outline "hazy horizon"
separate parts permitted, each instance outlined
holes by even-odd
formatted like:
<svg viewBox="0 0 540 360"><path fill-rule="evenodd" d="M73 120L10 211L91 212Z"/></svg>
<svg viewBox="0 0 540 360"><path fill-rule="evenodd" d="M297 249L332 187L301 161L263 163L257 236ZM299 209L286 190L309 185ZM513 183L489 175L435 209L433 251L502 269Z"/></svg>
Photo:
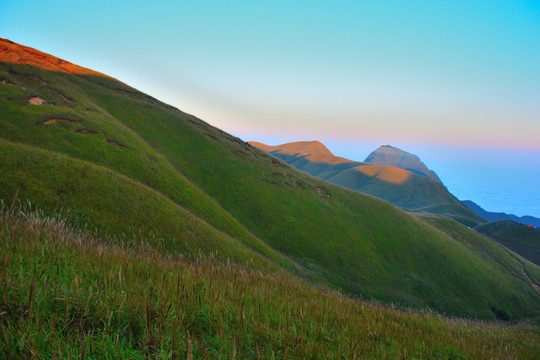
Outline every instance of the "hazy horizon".
<svg viewBox="0 0 540 360"><path fill-rule="evenodd" d="M449 4L427 1L414 2L388 1L374 3L301 1L293 3L203 1L172 4L166 1L92 4L62 1L52 3L4 1L0 6L0 36L114 77L138 89L244 139L276 143L313 139L321 140L337 155L361 161L379 145L390 144L416 154L439 175L450 191L459 198L472 200L488 210L540 217L540 52L540 6L525 1L477 2L456 1Z"/></svg>

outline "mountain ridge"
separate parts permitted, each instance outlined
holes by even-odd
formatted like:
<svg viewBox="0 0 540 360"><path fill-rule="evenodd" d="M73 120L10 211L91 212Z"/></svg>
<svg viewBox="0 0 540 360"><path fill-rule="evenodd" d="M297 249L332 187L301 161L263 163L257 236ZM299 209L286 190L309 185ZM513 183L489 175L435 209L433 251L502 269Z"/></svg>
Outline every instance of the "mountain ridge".
<svg viewBox="0 0 540 360"><path fill-rule="evenodd" d="M118 80L104 74L72 63L54 56L48 54L27 46L21 45L4 38L0 38L0 53L2 53L2 61L15 64L35 66L45 70L58 71L78 75L94 75L102 77L106 77L118 81Z"/></svg>
<svg viewBox="0 0 540 360"><path fill-rule="evenodd" d="M402 164L409 165L421 164L425 169L428 175L422 174L391 165L382 165L375 162L385 162L372 154L381 154L376 150L369 156L374 162L359 162L335 156L321 143L317 141L301 142L302 141L274 146L267 145L257 142L250 142L250 144L261 149L295 167L312 175L332 183L380 198L402 208L420 211L425 211L448 216L468 226L473 227L485 222L482 218L459 202L444 186L441 181L429 177L430 172L438 179L437 175L426 167L417 156L398 149L398 160L404 158ZM324 156L313 156L324 152ZM381 148L385 149L390 146L383 146Z"/></svg>
<svg viewBox="0 0 540 360"><path fill-rule="evenodd" d="M477 214L490 222L501 221L505 220L512 221L526 225L532 225L540 228L540 218L535 217L528 215L523 216L519 216L502 212L491 212L484 209L480 206L474 202L470 200L463 200L462 203L477 213Z"/></svg>
<svg viewBox="0 0 540 360"><path fill-rule="evenodd" d="M335 156L324 144L317 140L310 141L301 141L289 143L288 144L287 148L282 151L283 154L293 156L300 154L312 162L323 162L334 165L345 163L354 163L351 160ZM253 146L268 151L272 149L276 148L259 142L250 141L249 143Z"/></svg>

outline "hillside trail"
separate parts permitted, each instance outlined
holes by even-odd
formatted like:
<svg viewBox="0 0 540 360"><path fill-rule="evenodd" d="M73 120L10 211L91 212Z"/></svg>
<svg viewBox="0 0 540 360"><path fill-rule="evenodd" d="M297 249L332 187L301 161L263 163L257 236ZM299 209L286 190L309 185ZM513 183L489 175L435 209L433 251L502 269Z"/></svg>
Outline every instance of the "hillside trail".
<svg viewBox="0 0 540 360"><path fill-rule="evenodd" d="M529 276L527 273L523 264L520 260L519 260L515 258L513 259L520 265L521 269L522 272L524 276L531 285L536 292L540 295L540 286L533 281ZM459 235L462 240L471 247L487 255L488 256L493 260L502 266L506 268L506 266L495 258L488 252L483 249L480 248L475 246L464 237L460 235ZM511 251L503 246L502 246L507 252L511 253Z"/></svg>
<svg viewBox="0 0 540 360"><path fill-rule="evenodd" d="M522 262L516 259L516 260L520 265L523 273L527 280L530 282L532 287L540 294L540 286L535 283L529 276L526 271Z"/></svg>

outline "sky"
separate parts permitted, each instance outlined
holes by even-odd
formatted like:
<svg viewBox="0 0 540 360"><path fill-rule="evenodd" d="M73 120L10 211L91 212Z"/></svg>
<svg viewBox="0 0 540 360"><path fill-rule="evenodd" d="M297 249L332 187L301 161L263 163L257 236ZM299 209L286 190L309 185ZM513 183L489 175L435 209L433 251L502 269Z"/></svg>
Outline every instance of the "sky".
<svg viewBox="0 0 540 360"><path fill-rule="evenodd" d="M361 161L379 145L390 144L419 155L428 166L437 172L451 192L461 199L471 199L488 210L540 216L540 41L540 1L317 1L99 1L22 1L0 0L0 36L112 76L140 90L246 140L256 140L274 145L290 141L318 139L337 155Z"/></svg>

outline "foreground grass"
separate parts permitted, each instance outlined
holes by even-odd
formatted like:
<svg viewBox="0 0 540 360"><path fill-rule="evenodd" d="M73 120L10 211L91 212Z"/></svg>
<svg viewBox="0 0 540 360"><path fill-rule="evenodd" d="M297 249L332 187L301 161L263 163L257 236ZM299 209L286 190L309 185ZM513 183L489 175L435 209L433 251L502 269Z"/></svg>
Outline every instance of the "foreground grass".
<svg viewBox="0 0 540 360"><path fill-rule="evenodd" d="M275 359L436 358L441 359L506 358L533 359L540 353L540 329L536 327L445 319L433 314L417 314L395 310L353 300L331 291L310 285L283 272L261 272L236 265L206 259L188 260L165 256L142 244L127 247L68 227L61 218L45 217L40 211L3 207L0 215L0 358L90 358Z"/></svg>

